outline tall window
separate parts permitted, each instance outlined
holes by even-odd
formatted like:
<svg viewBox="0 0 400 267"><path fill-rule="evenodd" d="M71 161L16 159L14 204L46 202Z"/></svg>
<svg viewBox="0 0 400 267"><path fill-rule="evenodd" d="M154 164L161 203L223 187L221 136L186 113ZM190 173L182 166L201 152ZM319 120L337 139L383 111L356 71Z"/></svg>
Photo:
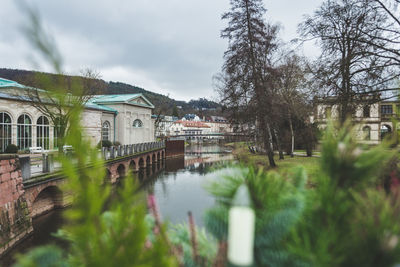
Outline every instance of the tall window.
<svg viewBox="0 0 400 267"><path fill-rule="evenodd" d="M370 106L366 105L363 107L363 117L365 118L369 118L370 116Z"/></svg>
<svg viewBox="0 0 400 267"><path fill-rule="evenodd" d="M137 119L135 121L134 119L133 126L135 128L139 128L143 126L143 124L141 120Z"/></svg>
<svg viewBox="0 0 400 267"><path fill-rule="evenodd" d="M107 121L105 121L102 125L102 139L103 141L108 140L110 140L110 123Z"/></svg>
<svg viewBox="0 0 400 267"><path fill-rule="evenodd" d="M53 137L54 137L53 141L53 145L54 149L57 149L58 147L58 131L60 130L61 126L60 120L61 119L57 118L56 117L55 122L53 133Z"/></svg>
<svg viewBox="0 0 400 267"><path fill-rule="evenodd" d="M332 108L330 107L326 107L325 110L325 118L328 118L332 116Z"/></svg>
<svg viewBox="0 0 400 267"><path fill-rule="evenodd" d="M20 116L19 117L17 121L17 144L20 150L25 150L30 149L28 148L32 146L32 121L31 119L28 115L24 114Z"/></svg>
<svg viewBox="0 0 400 267"><path fill-rule="evenodd" d="M364 140L370 140L371 138L371 128L369 126L365 126L364 128L363 126L363 136Z"/></svg>
<svg viewBox="0 0 400 267"><path fill-rule="evenodd" d="M1 112L0 115L0 152L4 152L8 145L11 144L12 133L11 130L11 118L7 113Z"/></svg>
<svg viewBox="0 0 400 267"><path fill-rule="evenodd" d="M42 147L43 149L48 150L49 148L49 120L44 116L40 116L37 121L37 145L38 147Z"/></svg>

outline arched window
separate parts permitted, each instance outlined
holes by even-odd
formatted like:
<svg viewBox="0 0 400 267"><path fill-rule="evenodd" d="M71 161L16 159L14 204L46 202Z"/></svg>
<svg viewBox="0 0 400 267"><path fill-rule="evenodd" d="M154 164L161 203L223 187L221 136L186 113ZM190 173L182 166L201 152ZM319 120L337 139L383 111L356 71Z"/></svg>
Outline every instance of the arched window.
<svg viewBox="0 0 400 267"><path fill-rule="evenodd" d="M141 120L137 119L135 121L134 119L133 126L135 128L139 128L143 126L143 124Z"/></svg>
<svg viewBox="0 0 400 267"><path fill-rule="evenodd" d="M11 128L12 130L11 123L11 118L7 113L1 112L0 113L0 152L4 152L8 145L11 144L12 133Z"/></svg>
<svg viewBox="0 0 400 267"><path fill-rule="evenodd" d="M38 147L42 147L44 150L48 150L49 148L49 120L44 116L40 116L37 121L37 145Z"/></svg>
<svg viewBox="0 0 400 267"><path fill-rule="evenodd" d="M32 121L30 117L26 114L25 114L18 116L17 125L17 146L18 146L20 150L25 150L30 149L28 148L32 146Z"/></svg>
<svg viewBox="0 0 400 267"><path fill-rule="evenodd" d="M110 140L110 123L107 121L105 121L102 125L102 139L103 141L108 140Z"/></svg>
<svg viewBox="0 0 400 267"><path fill-rule="evenodd" d="M365 126L364 128L363 126L363 136L364 140L370 140L371 138L371 128L369 126Z"/></svg>
<svg viewBox="0 0 400 267"><path fill-rule="evenodd" d="M385 124L381 126L381 138L382 140L388 135L392 132L392 130L390 126Z"/></svg>

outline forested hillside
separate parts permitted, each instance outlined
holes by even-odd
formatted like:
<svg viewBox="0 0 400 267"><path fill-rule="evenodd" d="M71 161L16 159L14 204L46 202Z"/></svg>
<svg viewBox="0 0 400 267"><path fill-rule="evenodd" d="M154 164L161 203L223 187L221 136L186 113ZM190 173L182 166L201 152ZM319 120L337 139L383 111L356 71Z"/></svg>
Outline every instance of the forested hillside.
<svg viewBox="0 0 400 267"><path fill-rule="evenodd" d="M153 103L156 108L153 113L156 114L163 113L161 114L172 115L174 107L177 106L178 115L182 116L187 113L195 113L203 116L221 114L221 105L215 102L202 98L195 100L191 100L188 102L176 100L164 95L152 92L136 86L124 83L111 81L107 82L101 79L96 79L97 94L130 94L141 93ZM13 69L0 68L0 77L7 79L13 80L25 85L47 89L52 89L50 88L43 88L43 85L34 77L39 72L32 71ZM57 74L41 73L50 78L57 77ZM66 76L67 80L73 76Z"/></svg>

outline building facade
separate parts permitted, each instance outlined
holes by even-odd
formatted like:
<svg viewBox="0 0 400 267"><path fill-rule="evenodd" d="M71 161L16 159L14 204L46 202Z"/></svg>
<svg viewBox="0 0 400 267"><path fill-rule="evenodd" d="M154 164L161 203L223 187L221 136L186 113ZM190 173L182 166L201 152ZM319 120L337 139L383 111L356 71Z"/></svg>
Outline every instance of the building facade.
<svg viewBox="0 0 400 267"><path fill-rule="evenodd" d="M396 111L400 111L400 106L398 101L383 101L371 104L359 105L352 116L352 120L356 125L356 134L360 142L371 145L380 143L386 136L396 130L397 126L393 125L392 118L396 116ZM328 102L326 103L319 103L315 112L314 119L318 124L320 128L325 128L328 118L337 119L339 118L339 105Z"/></svg>
<svg viewBox="0 0 400 267"><path fill-rule="evenodd" d="M157 125L155 125L155 131L156 137L162 138L166 137L171 136L171 126L172 126L174 122L178 120L178 118L173 116L169 116L159 115L160 117L158 121ZM152 116L154 120L157 120L157 115L154 115Z"/></svg>
<svg viewBox="0 0 400 267"><path fill-rule="evenodd" d="M154 124L151 119L151 113L154 106L141 94L134 95L123 95L117 98L112 96L95 96L87 103L82 114L82 125L84 129L85 137L89 139L93 144L97 144L101 140L117 141L123 144L130 144L144 142L150 142L154 140ZM30 88L15 82L0 78L0 153L4 152L8 145L13 144L17 145L20 150L28 150L33 147L39 147L45 150L50 150L57 149L57 135L51 120L45 115L40 113L38 109L34 107L29 99L23 95L25 90ZM113 102L109 99L119 100Z"/></svg>
<svg viewBox="0 0 400 267"><path fill-rule="evenodd" d="M184 120L179 120L174 122L172 126L170 128L171 135L176 136L181 136L185 138L185 140L200 140L208 138L207 135L211 134L210 133L210 126L201 121L190 121L186 120L182 119Z"/></svg>

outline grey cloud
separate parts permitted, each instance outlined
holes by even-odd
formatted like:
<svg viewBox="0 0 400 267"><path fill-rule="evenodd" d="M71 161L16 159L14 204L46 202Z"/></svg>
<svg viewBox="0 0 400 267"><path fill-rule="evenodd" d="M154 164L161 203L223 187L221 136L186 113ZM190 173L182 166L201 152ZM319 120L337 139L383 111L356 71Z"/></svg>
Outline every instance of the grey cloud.
<svg viewBox="0 0 400 267"><path fill-rule="evenodd" d="M226 41L219 38L220 32L224 25L220 18L222 13L229 9L229 0L115 0L111 1L89 0L84 1L78 0L61 1L47 0L35 1L31 0L30 3L36 5L44 22L57 41L65 60L66 68L76 73L83 67L88 66L98 70L114 67L125 70L123 82L135 84L152 91L170 92L175 98L188 100L192 98L215 95L212 88L212 76L220 70L224 51L227 45ZM12 0L2 0L2 8L0 12L0 33L0 43L18 44L13 51L4 51L10 46L0 45L0 58L4 59L1 67L16 67L25 68L28 64L25 57L30 51L17 27L24 22L23 16ZM275 2L270 9L266 0L266 6L272 11L266 15L279 19L279 11L282 18L287 19L286 11ZM114 80L123 76L113 71L102 77L106 80ZM287 9L293 10L299 1L283 0L287 5ZM289 25L290 29L300 21L281 21L285 25ZM142 80L144 84L138 84L136 80ZM316 6L313 2L310 11ZM10 12L14 16L7 16ZM132 73L131 77L125 73ZM321 0L312 0L317 3ZM142 74L146 77L137 77ZM16 62L11 62L13 57Z"/></svg>

